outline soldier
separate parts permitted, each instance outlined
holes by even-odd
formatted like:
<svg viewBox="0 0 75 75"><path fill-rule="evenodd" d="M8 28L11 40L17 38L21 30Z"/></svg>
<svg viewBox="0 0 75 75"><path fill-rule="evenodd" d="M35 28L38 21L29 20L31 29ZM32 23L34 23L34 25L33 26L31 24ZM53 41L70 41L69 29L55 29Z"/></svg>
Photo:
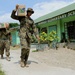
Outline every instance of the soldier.
<svg viewBox="0 0 75 75"><path fill-rule="evenodd" d="M1 59L3 59L4 50L5 48L6 56L6 60L10 61L9 54L10 56L10 39L11 35L9 29L8 31L8 26L5 28L0 29L0 49Z"/></svg>
<svg viewBox="0 0 75 75"><path fill-rule="evenodd" d="M19 16L15 15L15 14L18 9L18 6L20 5L16 5L16 9L12 11L11 17L14 19L19 20L20 24L20 30L19 34L20 38L21 50L21 67L25 67L27 63L28 58L30 50L31 34L32 36L33 32L38 40L39 40L38 30L37 29L35 25L34 26L34 21L32 20L30 16L34 13L33 9L32 8L28 8L27 11L27 15L25 16Z"/></svg>
<svg viewBox="0 0 75 75"><path fill-rule="evenodd" d="M1 41L2 43L2 37L1 39L2 32L2 28L0 28L0 51L1 59L3 59L3 54L1 50L2 45Z"/></svg>

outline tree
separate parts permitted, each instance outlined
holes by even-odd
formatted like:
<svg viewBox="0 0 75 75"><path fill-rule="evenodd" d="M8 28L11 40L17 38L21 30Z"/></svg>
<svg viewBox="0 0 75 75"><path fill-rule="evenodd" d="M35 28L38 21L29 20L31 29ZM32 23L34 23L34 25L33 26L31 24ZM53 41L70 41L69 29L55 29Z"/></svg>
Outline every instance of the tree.
<svg viewBox="0 0 75 75"><path fill-rule="evenodd" d="M17 27L20 25L17 23L9 23L10 27L10 28Z"/></svg>

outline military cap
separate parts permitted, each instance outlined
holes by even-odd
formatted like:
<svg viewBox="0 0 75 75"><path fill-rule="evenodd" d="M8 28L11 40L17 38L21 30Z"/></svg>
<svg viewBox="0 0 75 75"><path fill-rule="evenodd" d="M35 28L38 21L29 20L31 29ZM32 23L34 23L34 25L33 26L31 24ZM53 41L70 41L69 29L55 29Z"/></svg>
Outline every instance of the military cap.
<svg viewBox="0 0 75 75"><path fill-rule="evenodd" d="M27 12L31 12L33 15L34 12L32 8L28 8L27 11Z"/></svg>

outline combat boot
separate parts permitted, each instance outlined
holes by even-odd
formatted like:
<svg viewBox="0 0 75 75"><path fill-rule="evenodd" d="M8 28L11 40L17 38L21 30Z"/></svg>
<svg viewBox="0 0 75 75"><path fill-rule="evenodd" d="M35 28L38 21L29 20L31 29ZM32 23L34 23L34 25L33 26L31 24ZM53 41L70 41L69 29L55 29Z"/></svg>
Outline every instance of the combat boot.
<svg viewBox="0 0 75 75"><path fill-rule="evenodd" d="M26 61L24 63L25 67L29 67L29 66Z"/></svg>
<svg viewBox="0 0 75 75"><path fill-rule="evenodd" d="M1 55L1 59L4 59L3 56L4 55Z"/></svg>
<svg viewBox="0 0 75 75"><path fill-rule="evenodd" d="M24 61L22 59L20 63L21 67L25 67Z"/></svg>
<svg viewBox="0 0 75 75"><path fill-rule="evenodd" d="M10 59L8 55L6 58L7 61L10 61Z"/></svg>

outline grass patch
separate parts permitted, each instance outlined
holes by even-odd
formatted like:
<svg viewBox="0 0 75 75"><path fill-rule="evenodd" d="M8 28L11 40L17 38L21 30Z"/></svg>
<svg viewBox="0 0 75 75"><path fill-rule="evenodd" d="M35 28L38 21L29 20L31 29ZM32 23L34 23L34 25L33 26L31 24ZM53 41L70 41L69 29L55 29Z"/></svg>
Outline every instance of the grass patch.
<svg viewBox="0 0 75 75"><path fill-rule="evenodd" d="M38 52L38 50L32 50L32 52Z"/></svg>
<svg viewBox="0 0 75 75"><path fill-rule="evenodd" d="M5 73L4 72L0 70L0 75L5 75Z"/></svg>
<svg viewBox="0 0 75 75"><path fill-rule="evenodd" d="M1 70L1 66L0 68L0 75L5 75L5 73Z"/></svg>

